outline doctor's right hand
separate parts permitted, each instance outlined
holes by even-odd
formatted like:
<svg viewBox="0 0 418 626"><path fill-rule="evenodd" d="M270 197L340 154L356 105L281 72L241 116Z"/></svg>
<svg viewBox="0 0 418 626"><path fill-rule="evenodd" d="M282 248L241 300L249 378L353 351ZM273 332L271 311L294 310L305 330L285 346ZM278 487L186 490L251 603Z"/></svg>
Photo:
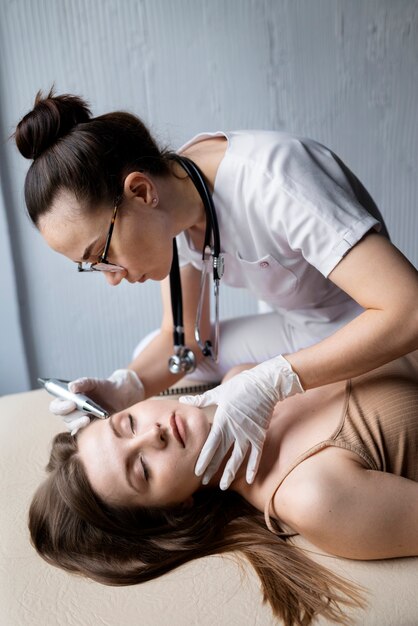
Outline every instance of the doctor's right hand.
<svg viewBox="0 0 418 626"><path fill-rule="evenodd" d="M236 375L220 385L200 395L179 397L181 403L203 408L212 405L217 405L211 430L196 462L195 471L196 476L204 474L202 483L206 485L218 470L228 451L233 449L221 476L220 487L223 491L229 487L249 451L246 473L246 479L249 484L253 482L258 469L267 432L276 403L304 390L297 374L284 356L278 355Z"/></svg>
<svg viewBox="0 0 418 626"><path fill-rule="evenodd" d="M105 379L83 377L70 382L68 387L72 393L82 393L88 395L93 400L104 408L111 411L118 411L144 399L145 391L142 382L134 371L126 369L119 369L112 373L110 377ZM74 435L81 428L90 423L90 417L81 411L77 410L74 402L56 397L50 404L49 408L51 412L62 417L67 429Z"/></svg>

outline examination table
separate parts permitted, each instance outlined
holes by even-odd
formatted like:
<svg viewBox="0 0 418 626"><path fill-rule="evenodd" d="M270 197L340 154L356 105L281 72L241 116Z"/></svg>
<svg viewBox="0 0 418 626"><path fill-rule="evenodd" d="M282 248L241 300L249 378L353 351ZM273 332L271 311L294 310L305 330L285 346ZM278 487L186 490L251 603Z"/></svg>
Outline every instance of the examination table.
<svg viewBox="0 0 418 626"><path fill-rule="evenodd" d="M161 579L137 586L121 588L103 586L70 574L48 565L38 556L30 544L27 526L27 513L32 494L43 477L53 435L63 429L62 422L47 411L51 397L43 390L0 397L1 526L0 589L0 626L207 626L268 626L281 623L274 619L269 607L263 604L258 581L250 566L240 569L230 557L209 557L185 566ZM368 626L418 626L418 558L368 562L358 562L319 556L324 564L367 588L369 592L369 607L366 611L353 613L353 623ZM320 619L315 624L322 625L329 623Z"/></svg>

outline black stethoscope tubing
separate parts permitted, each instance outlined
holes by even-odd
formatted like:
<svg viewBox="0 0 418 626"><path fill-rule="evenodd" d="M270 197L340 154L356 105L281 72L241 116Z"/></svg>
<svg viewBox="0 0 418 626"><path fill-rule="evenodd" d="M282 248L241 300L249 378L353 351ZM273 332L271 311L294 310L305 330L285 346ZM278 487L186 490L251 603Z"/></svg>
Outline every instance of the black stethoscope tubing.
<svg viewBox="0 0 418 626"><path fill-rule="evenodd" d="M192 161L186 157L174 154L170 157L182 166L194 184L202 200L206 215L206 225L204 243L202 253L202 259L204 263L207 246L211 250L214 282L218 285L223 272L223 264L220 260L220 236L217 216L212 197L204 176L199 167ZM194 354L190 349L186 348L184 342L183 309L182 291L176 238L173 238L173 256L170 274L170 291L173 320L173 332L174 354L169 360L169 368L172 373L190 373L195 369L196 363ZM201 350L206 357L210 354L211 341L205 341L205 348Z"/></svg>
<svg viewBox="0 0 418 626"><path fill-rule="evenodd" d="M172 264L170 272L170 289L171 303L174 327L173 330L173 336L174 346L184 346L183 312L182 301L182 290L177 246L175 237L173 240L173 255Z"/></svg>
<svg viewBox="0 0 418 626"><path fill-rule="evenodd" d="M212 247L212 255L217 259L220 254L220 235L216 211L214 206L213 199L203 174L198 166L191 160L186 157L173 154L172 159L178 162L185 170L194 184L202 200L206 215L206 227L203 251L202 252L202 258L204 261L206 245ZM220 279L215 266L214 268L214 279ZM210 243L213 234L213 244Z"/></svg>

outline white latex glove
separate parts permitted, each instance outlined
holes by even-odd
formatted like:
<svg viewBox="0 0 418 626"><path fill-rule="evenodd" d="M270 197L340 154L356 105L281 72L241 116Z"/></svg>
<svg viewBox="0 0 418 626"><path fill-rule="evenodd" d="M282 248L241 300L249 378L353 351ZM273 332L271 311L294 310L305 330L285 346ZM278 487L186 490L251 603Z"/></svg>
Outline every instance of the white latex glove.
<svg viewBox="0 0 418 626"><path fill-rule="evenodd" d="M218 469L232 444L234 444L232 453L225 467L219 486L223 490L228 488L234 479L237 471L241 465L250 445L251 450L247 465L246 480L251 485L257 472L266 435L274 408L277 402L304 390L297 375L292 369L291 365L283 356L279 355L235 376L219 386L200 395L180 397L179 402L199 407L206 407L214 404L218 405L211 430L198 458L194 472L198 476L204 473L202 483L207 484Z"/></svg>
<svg viewBox="0 0 418 626"><path fill-rule="evenodd" d="M84 427L90 423L90 417L81 411L76 409L76 405L70 400L56 398L49 404L49 410L54 414L62 417L64 424L71 435L75 435L78 431L80 429Z"/></svg>
<svg viewBox="0 0 418 626"><path fill-rule="evenodd" d="M105 379L83 377L70 382L69 389L74 393L82 393L87 395L100 405L106 408L118 411L144 399L145 391L142 382L134 371L126 369L119 369L112 373L109 378ZM76 409L76 404L69 400L56 398L50 404L49 408L52 413L62 416L67 429L74 435L81 428L90 423L90 417L82 412Z"/></svg>

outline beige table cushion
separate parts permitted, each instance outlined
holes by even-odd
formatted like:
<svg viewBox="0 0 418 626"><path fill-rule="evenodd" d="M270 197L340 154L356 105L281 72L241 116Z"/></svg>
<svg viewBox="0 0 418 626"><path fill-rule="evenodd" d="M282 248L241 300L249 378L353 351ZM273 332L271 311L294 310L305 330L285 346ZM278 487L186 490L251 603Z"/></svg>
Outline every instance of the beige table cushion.
<svg viewBox="0 0 418 626"><path fill-rule="evenodd" d="M1 544L0 567L0 626L7 626L135 626L208 626L213 624L229 626L268 626L279 623L272 617L270 609L262 603L258 580L250 567L246 566L244 576L231 558L209 557L186 566L158 580L134 587L112 588L73 576L49 566L38 557L28 541L27 512L32 494L43 476L52 436L63 428L60 420L48 412L50 397L44 390L0 398L0 470L1 474L0 529ZM324 563L370 590L370 607L366 612L356 613L354 623L369 626L414 626L418 624L418 558L373 562L357 562L323 557ZM325 624L324 620L318 620L317 625Z"/></svg>

